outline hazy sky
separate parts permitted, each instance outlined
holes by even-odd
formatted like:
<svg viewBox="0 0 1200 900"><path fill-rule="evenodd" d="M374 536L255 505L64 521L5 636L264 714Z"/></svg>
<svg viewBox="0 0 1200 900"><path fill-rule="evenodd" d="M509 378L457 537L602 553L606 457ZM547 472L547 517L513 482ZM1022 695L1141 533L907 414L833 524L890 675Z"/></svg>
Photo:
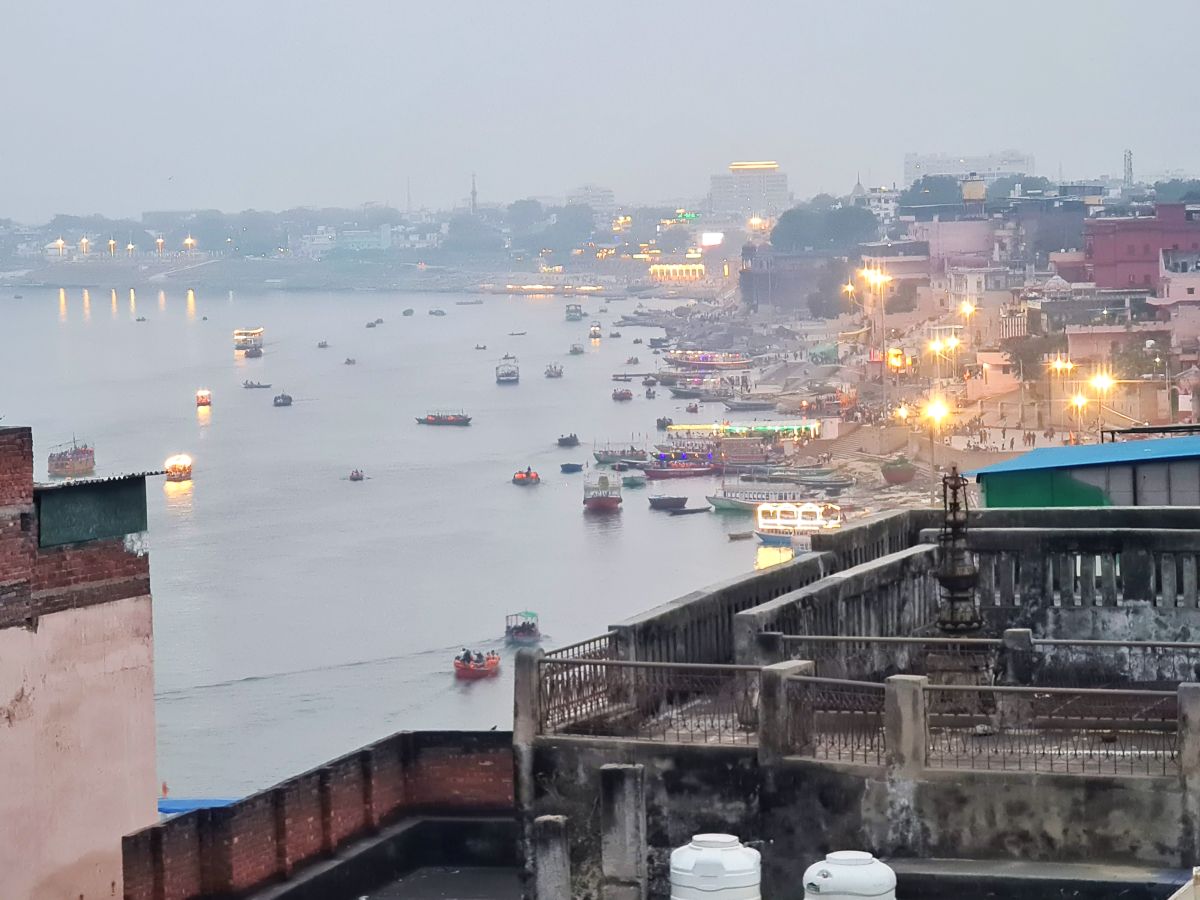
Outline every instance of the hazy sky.
<svg viewBox="0 0 1200 900"><path fill-rule="evenodd" d="M153 0L8 2L0 13L0 215L36 222L58 212L134 215L145 209L198 207L277 209L300 204L351 205L379 199L403 207L406 178L411 178L414 205L444 206L467 194L471 171L477 171L481 201L559 194L587 181L610 185L624 201L703 196L710 175L737 158L776 158L784 165L796 195L850 190L857 170L876 183L899 179L905 150L971 153L1014 147L1035 154L1040 175L1120 173L1123 149L1133 148L1138 175L1179 168L1195 172L1200 120L1193 112L1198 0L1154 0L1149 4L1087 0L983 2L819 0L572 3L555 0L476 2L393 0Z"/></svg>

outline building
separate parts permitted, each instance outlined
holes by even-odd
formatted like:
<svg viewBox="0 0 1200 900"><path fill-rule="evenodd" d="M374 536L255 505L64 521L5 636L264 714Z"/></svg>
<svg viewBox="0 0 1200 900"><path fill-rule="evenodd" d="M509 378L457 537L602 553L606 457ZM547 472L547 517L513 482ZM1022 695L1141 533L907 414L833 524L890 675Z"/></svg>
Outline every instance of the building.
<svg viewBox="0 0 1200 900"><path fill-rule="evenodd" d="M711 212L718 215L738 215L746 218L755 217L767 218L776 216L791 207L792 203L786 174L781 171L778 163L774 161L731 162L728 174L712 175L711 180L709 202Z"/></svg>
<svg viewBox="0 0 1200 900"><path fill-rule="evenodd" d="M946 175L962 178L973 175L981 177L989 184L1000 178L1034 174L1035 168L1034 156L1014 150L1006 150L998 153L973 156L960 156L945 154L930 154L906 153L904 157L904 183L908 187L923 176Z"/></svg>
<svg viewBox="0 0 1200 900"><path fill-rule="evenodd" d="M1075 446L1041 448L972 472L980 486L984 505L990 507L1200 506L1200 436L1190 436Z"/></svg>
<svg viewBox="0 0 1200 900"><path fill-rule="evenodd" d="M994 223L988 219L948 219L939 217L928 221L912 221L908 223L907 235L911 240L927 242L932 271L941 272L947 265L986 266L992 260L995 244Z"/></svg>
<svg viewBox="0 0 1200 900"><path fill-rule="evenodd" d="M1084 224L1084 248L1088 266L1089 279L1102 289L1143 288L1157 292L1160 286L1163 251L1200 251L1200 207L1181 204L1157 204L1153 216L1108 217L1087 219Z"/></svg>
<svg viewBox="0 0 1200 900"><path fill-rule="evenodd" d="M597 227L604 227L609 225L616 214L618 209L614 193L610 188L592 184L585 184L569 192L566 197L566 204L588 206L593 210Z"/></svg>
<svg viewBox="0 0 1200 900"><path fill-rule="evenodd" d="M1163 249L1160 254L1157 297L1173 301L1185 301L1194 298L1196 303L1200 301L1200 252L1192 250Z"/></svg>
<svg viewBox="0 0 1200 900"><path fill-rule="evenodd" d="M875 217L883 233L897 222L899 214L899 201L902 191L895 188L878 187L864 188L859 182L851 195L852 203L856 206L868 209Z"/></svg>
<svg viewBox="0 0 1200 900"><path fill-rule="evenodd" d="M0 849L0 895L9 898L71 897L106 898L122 896L121 836L157 822L157 796L152 623L144 475L42 485L33 482L33 438L29 428L0 427L0 770L5 773L0 799L0 822L8 823Z"/></svg>

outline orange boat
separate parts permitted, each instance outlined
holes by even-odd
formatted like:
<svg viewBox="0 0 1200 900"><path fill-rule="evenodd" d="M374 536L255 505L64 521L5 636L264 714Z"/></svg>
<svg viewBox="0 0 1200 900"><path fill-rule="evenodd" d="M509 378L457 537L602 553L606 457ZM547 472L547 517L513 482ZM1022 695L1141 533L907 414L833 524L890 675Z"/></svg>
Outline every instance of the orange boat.
<svg viewBox="0 0 1200 900"><path fill-rule="evenodd" d="M466 663L460 658L454 658L454 671L457 679L474 680L498 676L500 669L500 656L494 652L489 652L485 658L482 664L474 662Z"/></svg>
<svg viewBox="0 0 1200 900"><path fill-rule="evenodd" d="M540 476L538 472L533 471L530 467L523 471L517 471L512 477L512 483L519 486L532 486L540 484Z"/></svg>

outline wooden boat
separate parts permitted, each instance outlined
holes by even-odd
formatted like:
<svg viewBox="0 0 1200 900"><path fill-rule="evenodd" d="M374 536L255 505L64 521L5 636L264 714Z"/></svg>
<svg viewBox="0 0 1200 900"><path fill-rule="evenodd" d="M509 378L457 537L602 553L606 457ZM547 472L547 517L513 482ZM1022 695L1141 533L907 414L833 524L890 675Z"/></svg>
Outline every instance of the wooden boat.
<svg viewBox="0 0 1200 900"><path fill-rule="evenodd" d="M560 471L565 474L572 474L581 472L585 465L578 463L562 463L560 466Z"/></svg>
<svg viewBox="0 0 1200 900"><path fill-rule="evenodd" d="M646 483L646 476L643 474L622 475L622 486L628 488L644 487Z"/></svg>
<svg viewBox="0 0 1200 900"><path fill-rule="evenodd" d="M524 487L540 485L540 477L539 473L529 468L525 470L514 473L511 480L512 484Z"/></svg>
<svg viewBox="0 0 1200 900"><path fill-rule="evenodd" d="M525 331L521 331L517 332L508 332L509 336L524 336L528 333Z"/></svg>
<svg viewBox="0 0 1200 900"><path fill-rule="evenodd" d="M632 341L633 344L641 344L643 343L643 339L639 337L638 338L634 338Z"/></svg>
<svg viewBox="0 0 1200 900"><path fill-rule="evenodd" d="M610 464L624 461L629 462L647 462L648 454L646 450L630 447L625 449L615 450L609 448L593 451L593 457L598 464Z"/></svg>
<svg viewBox="0 0 1200 900"><path fill-rule="evenodd" d="M476 344L474 349L477 350L486 350L488 346L481 344Z"/></svg>
<svg viewBox="0 0 1200 900"><path fill-rule="evenodd" d="M423 417L416 417L417 424L436 426L466 426L470 425L472 417L461 412L431 412Z"/></svg>
<svg viewBox="0 0 1200 900"><path fill-rule="evenodd" d="M615 401L629 401L633 399L633 394L631 390L627 389L617 389L612 392L612 399Z"/></svg>
<svg viewBox="0 0 1200 900"><path fill-rule="evenodd" d="M585 509L592 511L613 511L618 509L622 503L621 488L618 483L607 475L600 475L595 482L585 481L584 485L583 502Z"/></svg>
<svg viewBox="0 0 1200 900"><path fill-rule="evenodd" d="M377 317L374 321L376 325L381 325L384 323L384 319L381 317Z"/></svg>
<svg viewBox="0 0 1200 900"><path fill-rule="evenodd" d="M496 384L515 384L519 383L519 368L516 357L507 353L496 367L495 372Z"/></svg>
<svg viewBox="0 0 1200 900"><path fill-rule="evenodd" d="M676 510L683 509L686 505L688 498L685 496L676 496L654 495L649 498L649 504L651 509L658 510Z"/></svg>
<svg viewBox="0 0 1200 900"><path fill-rule="evenodd" d="M264 355L261 347L250 347L244 351L245 358L260 358Z"/></svg>
<svg viewBox="0 0 1200 900"><path fill-rule="evenodd" d="M75 477L92 474L95 468L95 460L94 449L86 443L78 443L73 439L70 444L64 444L54 448L48 458L48 472L51 477Z"/></svg>
<svg viewBox="0 0 1200 900"><path fill-rule="evenodd" d="M288 407L292 405L293 400L292 396L284 392L273 397L273 405L277 407Z"/></svg>
<svg viewBox="0 0 1200 900"><path fill-rule="evenodd" d="M575 433L569 433L571 434L560 436L557 440L557 445L560 447L574 447L579 446L580 441Z"/></svg>
<svg viewBox="0 0 1200 900"><path fill-rule="evenodd" d="M674 424L673 419L666 417L659 417L656 421L656 426L657 430L664 431Z"/></svg>
<svg viewBox="0 0 1200 900"><path fill-rule="evenodd" d="M498 676L500 669L500 655L490 652L484 659L483 663L477 663L473 661L469 663L464 662L461 658L454 658L454 670L456 678L463 680L478 680Z"/></svg>
<svg viewBox="0 0 1200 900"><path fill-rule="evenodd" d="M745 532L732 532L728 533L728 539L731 541L749 540L755 537L755 533L752 531L747 531Z"/></svg>
<svg viewBox="0 0 1200 900"><path fill-rule="evenodd" d="M692 402L685 407L685 411L689 413L698 413L699 407L696 402Z"/></svg>
<svg viewBox="0 0 1200 900"><path fill-rule="evenodd" d="M626 383L633 381L633 375L627 374L614 374L610 377L612 381Z"/></svg>
<svg viewBox="0 0 1200 900"><path fill-rule="evenodd" d="M708 464L677 463L673 462L660 466L645 468L646 476L652 480L660 480L707 476L716 472L716 467Z"/></svg>
<svg viewBox="0 0 1200 900"><path fill-rule="evenodd" d="M700 513L705 513L709 512L711 508L708 505L703 507L685 508L670 510L670 515L675 516L688 515Z"/></svg>
<svg viewBox="0 0 1200 900"><path fill-rule="evenodd" d="M356 358L347 357L344 362L344 365L351 366L356 365Z"/></svg>
<svg viewBox="0 0 1200 900"><path fill-rule="evenodd" d="M573 344L570 346L569 353L572 355L579 355L584 354L585 350L583 346L579 344Z"/></svg>
<svg viewBox="0 0 1200 900"><path fill-rule="evenodd" d="M437 317L442 317L446 315L445 311L438 308L433 309L429 310L429 315Z"/></svg>
<svg viewBox="0 0 1200 900"><path fill-rule="evenodd" d="M164 463L164 468L167 480L173 482L181 482L190 481L192 476L192 458L185 454L178 454L168 458Z"/></svg>
<svg viewBox="0 0 1200 900"><path fill-rule="evenodd" d="M537 613L532 611L523 611L506 616L505 623L505 638L507 643L521 645L531 645L539 643L542 638L539 625L539 618Z"/></svg>
<svg viewBox="0 0 1200 900"><path fill-rule="evenodd" d="M565 317L566 321L579 321L583 319L584 315L581 304L572 303L568 303L565 309Z"/></svg>
<svg viewBox="0 0 1200 900"><path fill-rule="evenodd" d="M640 364L640 359L636 356L632 356L626 359L626 365L636 365Z"/></svg>
<svg viewBox="0 0 1200 900"><path fill-rule="evenodd" d="M455 301L455 305L462 306L466 306L481 305L485 302L481 299L478 298L476 299Z"/></svg>
<svg viewBox="0 0 1200 900"><path fill-rule="evenodd" d="M245 380L242 385L244 389L268 389L273 386L269 383L263 383Z"/></svg>
<svg viewBox="0 0 1200 900"><path fill-rule="evenodd" d="M706 369L710 370L729 369L746 369L751 367L753 363L752 359L738 352L720 352L697 350L699 351L677 351L667 354L668 361L677 368Z"/></svg>
<svg viewBox="0 0 1200 900"><path fill-rule="evenodd" d="M414 310L411 308L406 308L402 313L403 316L408 317L414 315Z"/></svg>
<svg viewBox="0 0 1200 900"><path fill-rule="evenodd" d="M880 465L881 473L887 485L897 485L906 484L912 481L917 472L916 466L904 456L900 455Z"/></svg>
<svg viewBox="0 0 1200 900"><path fill-rule="evenodd" d="M135 322L146 322L147 320L145 316L139 316L135 318Z"/></svg>
<svg viewBox="0 0 1200 900"><path fill-rule="evenodd" d="M622 334L618 331L610 331L608 336L611 338L620 338Z"/></svg>
<svg viewBox="0 0 1200 900"><path fill-rule="evenodd" d="M545 368L545 377L555 379L563 377L563 368L559 365L551 363Z"/></svg>
<svg viewBox="0 0 1200 900"><path fill-rule="evenodd" d="M652 387L648 387L645 392L645 397L648 399L656 399L656 390Z"/></svg>
<svg viewBox="0 0 1200 900"><path fill-rule="evenodd" d="M195 399L195 405L198 407L210 407L212 402L211 391L204 389L196 390Z"/></svg>
<svg viewBox="0 0 1200 900"><path fill-rule="evenodd" d="M365 476L361 469L355 469L350 472L348 480L352 482L360 482L364 480Z"/></svg>
<svg viewBox="0 0 1200 900"><path fill-rule="evenodd" d="M789 503L765 503L758 506L755 534L763 544L775 546L811 546L809 539L812 533L841 527L842 519L841 509L833 504L819 504L810 502L801 504Z"/></svg>
<svg viewBox="0 0 1200 900"><path fill-rule="evenodd" d="M589 327L589 337L592 339L600 339L603 335L601 323L597 321L593 321Z"/></svg>
<svg viewBox="0 0 1200 900"><path fill-rule="evenodd" d="M724 399L723 402L727 409L731 411L747 411L770 410L775 408L777 401L773 400L759 399Z"/></svg>
<svg viewBox="0 0 1200 900"><path fill-rule="evenodd" d="M365 327L369 329L372 329L377 327L376 323L373 321L368 321Z"/></svg>
<svg viewBox="0 0 1200 900"><path fill-rule="evenodd" d="M642 385L646 387L653 387L658 384L658 380L653 376L648 376L642 380Z"/></svg>
<svg viewBox="0 0 1200 900"><path fill-rule="evenodd" d="M324 340L317 342L317 349L325 349L329 347L328 342Z"/></svg>

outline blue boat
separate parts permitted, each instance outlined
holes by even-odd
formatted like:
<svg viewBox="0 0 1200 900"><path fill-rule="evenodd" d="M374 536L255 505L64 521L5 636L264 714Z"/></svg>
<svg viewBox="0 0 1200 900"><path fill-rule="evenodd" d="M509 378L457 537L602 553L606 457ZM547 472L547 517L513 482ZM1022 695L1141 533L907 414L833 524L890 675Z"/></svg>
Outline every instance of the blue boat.
<svg viewBox="0 0 1200 900"><path fill-rule="evenodd" d="M568 474L581 472L583 469L583 464L575 463L562 463L560 467L561 472Z"/></svg>

